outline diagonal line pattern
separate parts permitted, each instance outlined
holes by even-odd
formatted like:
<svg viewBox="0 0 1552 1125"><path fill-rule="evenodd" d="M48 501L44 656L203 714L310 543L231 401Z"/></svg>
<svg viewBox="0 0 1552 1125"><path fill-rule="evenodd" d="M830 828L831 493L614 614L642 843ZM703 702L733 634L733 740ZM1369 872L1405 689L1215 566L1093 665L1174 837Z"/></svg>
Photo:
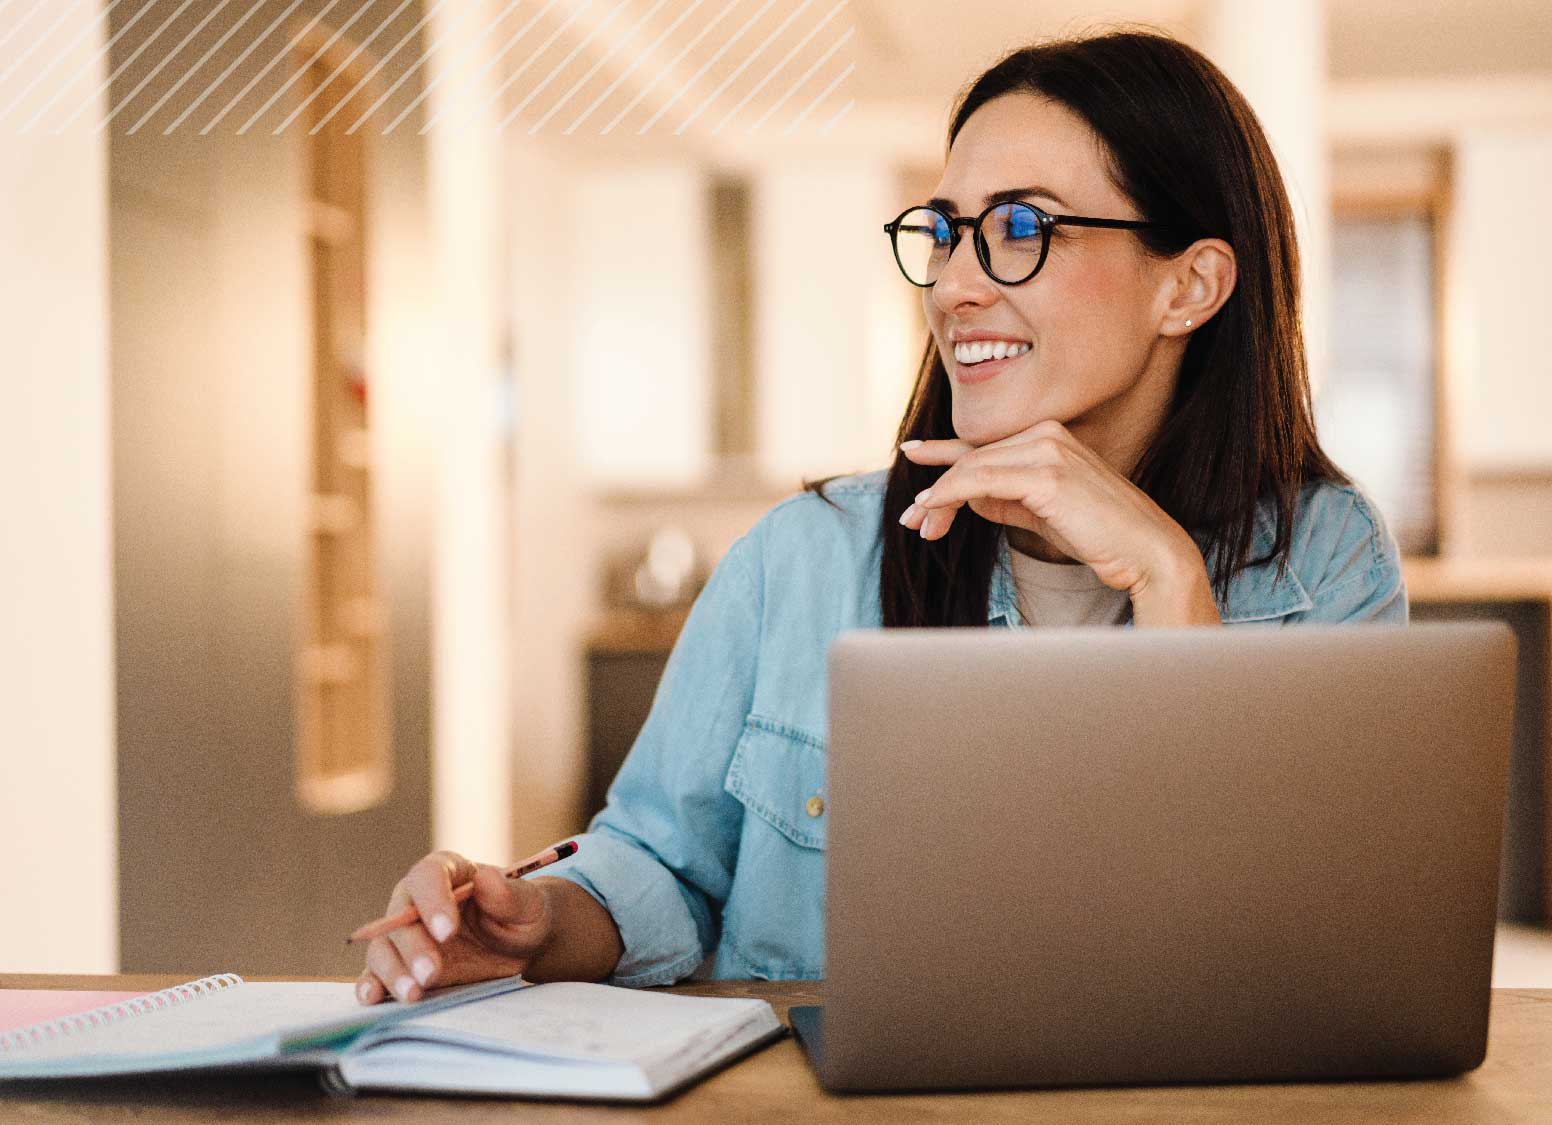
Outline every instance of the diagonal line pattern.
<svg viewBox="0 0 1552 1125"><path fill-rule="evenodd" d="M788 89L778 101L769 107L765 112L747 131L751 134L759 130L768 119L778 111L837 50L852 38L855 33L854 26L814 62Z"/></svg>
<svg viewBox="0 0 1552 1125"><path fill-rule="evenodd" d="M2 47L12 39L43 7L50 0L38 0L37 4L11 28L10 32L0 39L0 47Z"/></svg>
<svg viewBox="0 0 1552 1125"><path fill-rule="evenodd" d="M244 135L253 124L268 111L291 86L303 76L310 67L332 47L371 6L374 0L367 0L354 15L329 37L255 113L237 131L237 135Z"/></svg>
<svg viewBox="0 0 1552 1125"><path fill-rule="evenodd" d="M80 79L80 78L112 51L113 46L145 16L155 7L159 0L148 0L148 3L129 20L126 25L73 74L70 80L57 89L53 95L44 103L22 127L21 132L26 133Z"/></svg>
<svg viewBox="0 0 1552 1125"><path fill-rule="evenodd" d="M315 135L322 130L333 117L395 57L398 53L446 4L449 0L438 0L435 6L425 13L391 50L386 54L340 99L335 104L310 130L310 135Z"/></svg>
<svg viewBox="0 0 1552 1125"><path fill-rule="evenodd" d="M823 125L819 131L821 135L827 135L840 119L844 117L855 105L855 99L849 99L846 104Z"/></svg>
<svg viewBox="0 0 1552 1125"><path fill-rule="evenodd" d="M712 104L721 93L738 78L749 65L795 20L810 6L813 0L803 0L802 4L794 11L773 31L755 49L731 74L721 82L694 112L682 122L675 134L681 133ZM638 131L638 135L654 124L656 120L669 107L665 106L663 110ZM762 14L767 9L763 8L757 15Z"/></svg>
<svg viewBox="0 0 1552 1125"><path fill-rule="evenodd" d="M496 103L502 95L541 54L592 6L593 0L583 0L582 5L550 35L507 79L487 100L484 107L475 110L469 121L483 109ZM419 131L423 136L436 122L436 117L424 125ZM540 17L536 16L519 33L519 37Z"/></svg>
<svg viewBox="0 0 1552 1125"><path fill-rule="evenodd" d="M645 24L666 4L669 0L658 0L616 44L595 62L588 70L529 130L530 136L535 133L611 58L628 43Z"/></svg>
<svg viewBox="0 0 1552 1125"><path fill-rule="evenodd" d="M218 49L228 41L268 0L259 0L203 54L200 59L127 131L130 135L136 132L200 69Z"/></svg>
<svg viewBox="0 0 1552 1125"><path fill-rule="evenodd" d="M576 45L546 77L501 120L497 127L498 132L502 131L527 105L555 79L577 54L581 52L596 36L606 29L615 18L625 7L629 0L623 0L620 4L596 27Z"/></svg>
<svg viewBox="0 0 1552 1125"><path fill-rule="evenodd" d="M832 80L787 127L783 132L783 136L790 135L831 92L855 70L855 64L848 64L845 69Z"/></svg>
<svg viewBox="0 0 1552 1125"><path fill-rule="evenodd" d="M630 101L608 124L600 129L598 134L601 138L616 127L624 116L640 104L642 99L649 95L663 79L673 73L681 59L695 49L695 44L706 37L725 17L742 3L742 0L729 0L728 6L715 14L710 23L702 28L693 39L680 48L680 52L670 59L651 81L642 87ZM652 120L656 121L655 115Z"/></svg>
<svg viewBox="0 0 1552 1125"><path fill-rule="evenodd" d="M298 105L273 131L273 135L278 135L315 101L332 82L371 45L393 20L397 18L414 0L401 0L400 4L391 12L365 40L361 43L319 84L315 87L311 94Z"/></svg>
<svg viewBox="0 0 1552 1125"><path fill-rule="evenodd" d="M297 46L328 14L341 0L329 0L325 8L316 15L252 78L200 132L200 136L207 135L280 61L294 50Z"/></svg>
<svg viewBox="0 0 1552 1125"><path fill-rule="evenodd" d="M88 34L110 17L112 12L123 0L114 0L111 4L77 33L74 39L57 55L52 63L33 78L0 113L0 119L8 116L44 78L48 76L59 64L63 62Z"/></svg>
<svg viewBox="0 0 1552 1125"><path fill-rule="evenodd" d="M438 122L466 91L471 90L527 33L540 19L554 7L560 0L549 0L545 7L532 17L515 33L506 42L472 77L466 77L460 88L447 98L446 104L433 115L418 131L422 135ZM401 120L435 89L450 70L438 76L384 131L385 135L393 130Z"/></svg>
<svg viewBox="0 0 1552 1125"><path fill-rule="evenodd" d="M418 131L424 134L455 110L459 116L471 105L476 115L498 105L517 81L596 4L596 0L566 0L573 10L490 95L481 90L471 102L466 97L561 0L549 0L495 55L480 59L480 48L523 0L497 0L504 7L467 46L455 46L454 31L467 27L471 16L481 15L481 4L461 0L466 10L442 22L448 26L398 78L349 126L353 134L440 50L458 52L457 64L442 69L383 132L389 133L439 85L451 79L458 89ZM81 17L89 25L74 33L63 49L55 41L61 29L82 7L86 0L36 0L12 27L0 34L1 48L31 23L50 24L33 32L26 49L0 69L0 89L46 46L51 57L42 72L18 77L27 82L0 110L0 121L15 113L47 78L66 65L86 37L106 24L124 0L99 0L97 14ZM599 48L607 47L527 131L535 135L578 96L601 70L629 46L637 56L563 131L569 136L598 110L706 0L693 0L643 49L634 44L670 0L650 0L650 8L631 21L630 30L608 36ZM239 32L252 23L272 0L255 0L128 129L129 135L141 130L179 94ZM453 0L423 0L413 27L354 84L310 129L316 135L350 103L450 5ZM106 129L228 7L246 0L205 0L206 14L96 124L97 132ZM500 133L561 76L565 68L624 15L632 0L619 0L565 55L495 126ZM178 128L214 94L246 60L309 0L276 0L285 7L162 132L166 136ZM139 0L124 26L40 106L22 127L24 132L34 126L137 25L157 9L166 10L161 0ZM666 65L652 68L652 77L600 133L606 135L665 80L679 81L674 67L744 1L729 0ZM119 64L92 96L78 105L54 131L61 134L120 80L132 65L194 6L194 0L184 0ZM680 135L710 108L816 1L804 0L674 129ZM839 0L721 119L711 133L716 135L765 90L851 1ZM643 135L679 102L720 59L749 33L778 0L768 0L670 97L653 99L661 105L637 132ZM391 13L282 120L272 133L278 135L295 120L416 1L399 0ZM302 66L297 69L236 132L245 133L376 5L377 0L358 0L357 9ZM200 132L207 135L342 2L328 0L321 10ZM756 134L793 99L856 33L854 26L814 61L746 131ZM783 130L784 138L812 117L856 68L852 63L827 83ZM827 120L820 131L827 134L856 104L852 98ZM17 0L0 0L0 12L22 6Z"/></svg>
<svg viewBox="0 0 1552 1125"><path fill-rule="evenodd" d="M850 0L840 0L801 41L787 52L783 57L739 102L713 129L711 135L715 136L725 125L785 67L787 63L801 51L847 4ZM676 133L683 132L683 124Z"/></svg>
<svg viewBox="0 0 1552 1125"><path fill-rule="evenodd" d="M0 75L0 85L3 85L13 72L20 66L53 35L64 22L81 6L82 0L75 0L65 12L24 52L15 59Z"/></svg>
<svg viewBox="0 0 1552 1125"><path fill-rule="evenodd" d="M57 135L67 127L89 106L93 105L104 92L110 89L112 84L161 34L170 25L190 6L193 0L184 0L180 7L150 35L108 78L87 100L81 103L68 119L52 132Z"/></svg>
<svg viewBox="0 0 1552 1125"><path fill-rule="evenodd" d="M706 0L693 0L692 4L683 12L650 44L637 57L571 124L562 134L569 135L648 58L653 50L702 4ZM741 0L731 0L722 14L724 15L738 4ZM722 19L720 14L712 23L713 25Z"/></svg>
<svg viewBox="0 0 1552 1125"><path fill-rule="evenodd" d="M163 130L163 135L169 135L177 128L242 64L257 47L273 33L275 29L297 9L304 0L292 0L291 5L272 21L217 77L168 127Z"/></svg>
<svg viewBox="0 0 1552 1125"><path fill-rule="evenodd" d="M168 53L102 121L96 131L100 132L108 126L122 109L134 99L188 43L224 9L230 4L231 0L220 0L220 3L197 24L172 51Z"/></svg>
<svg viewBox="0 0 1552 1125"><path fill-rule="evenodd" d="M361 124L388 100L463 24L466 19L477 12L478 8L473 4L465 6L464 17L456 21L396 80L346 130L346 134L354 134ZM472 43L467 45L463 54L466 55L522 1L512 0L508 5L483 29ZM422 100L418 97L405 112L411 110ZM433 88L440 80L439 76L430 83ZM395 120L394 125L405 115L401 114Z"/></svg>
<svg viewBox="0 0 1552 1125"><path fill-rule="evenodd" d="M636 137L640 137L659 121L658 119L678 104L678 99L683 98L708 70L717 65L717 60L733 48L734 43L739 42L752 23L765 13L765 9L770 8L770 0L768 0L764 7L755 12L753 17L739 29L739 33L716 50L718 51L703 62L702 67L689 77L689 82L684 82L672 98L668 99L636 132Z"/></svg>

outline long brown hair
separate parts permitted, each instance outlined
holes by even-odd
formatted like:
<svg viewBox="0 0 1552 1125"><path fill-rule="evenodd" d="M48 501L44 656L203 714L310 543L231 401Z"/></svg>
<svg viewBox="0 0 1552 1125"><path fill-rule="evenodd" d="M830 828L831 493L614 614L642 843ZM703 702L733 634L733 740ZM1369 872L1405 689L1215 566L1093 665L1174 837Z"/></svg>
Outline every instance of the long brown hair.
<svg viewBox="0 0 1552 1125"><path fill-rule="evenodd" d="M1222 238L1236 249L1236 288L1218 313L1195 331L1185 350L1174 400L1155 438L1130 478L1194 537L1209 564L1214 592L1221 598L1240 569L1276 559L1284 568L1299 489L1309 480L1347 480L1321 449L1315 432L1300 321L1299 260L1291 210L1273 153L1251 108L1223 73L1198 51L1160 34L1128 31L1031 45L1011 52L968 85L955 107L946 149L976 109L1006 93L1031 93L1062 104L1085 120L1109 150L1111 177L1143 216L1161 226L1134 232L1149 252L1169 257L1204 237ZM881 609L883 626L985 626L1001 527L962 507L945 537L928 543L897 522L904 509L945 470L914 464L896 452L888 477L882 517ZM897 441L954 437L950 383L935 342L929 337ZM1251 560L1257 504L1267 497L1275 502L1276 537L1267 556ZM807 486L823 495L823 482Z"/></svg>

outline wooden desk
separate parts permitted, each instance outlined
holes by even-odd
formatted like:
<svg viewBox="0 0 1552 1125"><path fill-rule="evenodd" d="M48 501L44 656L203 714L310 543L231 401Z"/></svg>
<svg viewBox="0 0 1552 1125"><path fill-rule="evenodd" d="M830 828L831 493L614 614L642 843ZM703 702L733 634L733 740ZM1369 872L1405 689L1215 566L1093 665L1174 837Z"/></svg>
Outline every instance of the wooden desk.
<svg viewBox="0 0 1552 1125"><path fill-rule="evenodd" d="M1525 1123L1552 1121L1552 990L1496 990L1493 998L1489 1052L1484 1066L1461 1078L1448 1080L1034 1091L839 1097L822 1092L793 1038L781 1040L659 1106L645 1108L491 1100L370 1095L339 1099L323 1093L311 1075L236 1077L185 1075L61 1084L28 1083L0 1085L0 1119L45 1122L365 1119L428 1122L623 1122L671 1120L693 1122L870 1122L1192 1120L1276 1122L1370 1122L1378 1120ZM0 988L157 989L189 979L164 976L0 976ZM672 989L702 995L752 995L768 998L784 1018L789 1005L819 1001L820 986L813 983L713 982Z"/></svg>

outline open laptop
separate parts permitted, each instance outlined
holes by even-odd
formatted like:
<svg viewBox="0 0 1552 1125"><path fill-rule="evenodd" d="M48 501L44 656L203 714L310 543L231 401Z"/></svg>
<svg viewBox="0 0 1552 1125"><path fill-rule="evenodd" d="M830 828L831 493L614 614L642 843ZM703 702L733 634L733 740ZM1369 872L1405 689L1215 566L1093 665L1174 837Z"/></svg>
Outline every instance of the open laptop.
<svg viewBox="0 0 1552 1125"><path fill-rule="evenodd" d="M1230 629L908 630L845 633L831 647L825 1008L793 1008L792 1022L826 1088L852 1090L1237 1081L1452 1074L1478 1066L1485 1052L1515 662L1514 636L1501 624Z"/></svg>

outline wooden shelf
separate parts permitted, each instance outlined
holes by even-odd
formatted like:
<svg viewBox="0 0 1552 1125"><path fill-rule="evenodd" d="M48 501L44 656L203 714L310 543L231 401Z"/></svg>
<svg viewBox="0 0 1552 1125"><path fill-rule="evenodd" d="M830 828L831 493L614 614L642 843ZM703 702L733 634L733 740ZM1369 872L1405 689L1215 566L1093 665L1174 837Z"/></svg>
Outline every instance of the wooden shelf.
<svg viewBox="0 0 1552 1125"><path fill-rule="evenodd" d="M1417 602L1437 602L1466 600L1489 601L1552 601L1552 558L1521 557L1515 558L1409 558L1403 559L1403 569L1409 600Z"/></svg>
<svg viewBox="0 0 1552 1125"><path fill-rule="evenodd" d="M671 650L688 615L688 607L671 610L651 611L622 608L607 610L595 618L587 634L586 645L591 653L665 653Z"/></svg>

